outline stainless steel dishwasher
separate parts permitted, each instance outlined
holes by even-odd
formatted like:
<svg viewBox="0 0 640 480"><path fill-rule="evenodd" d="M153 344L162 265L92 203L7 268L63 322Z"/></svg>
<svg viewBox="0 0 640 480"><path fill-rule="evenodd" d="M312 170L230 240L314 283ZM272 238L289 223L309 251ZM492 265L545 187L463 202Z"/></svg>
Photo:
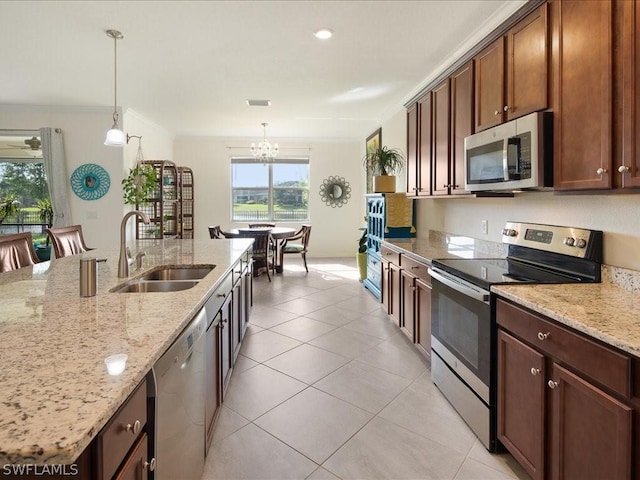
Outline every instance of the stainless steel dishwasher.
<svg viewBox="0 0 640 480"><path fill-rule="evenodd" d="M206 315L204 307L152 368L156 387L156 463L155 480L200 480L204 469L205 451L204 389L205 383L205 345Z"/></svg>

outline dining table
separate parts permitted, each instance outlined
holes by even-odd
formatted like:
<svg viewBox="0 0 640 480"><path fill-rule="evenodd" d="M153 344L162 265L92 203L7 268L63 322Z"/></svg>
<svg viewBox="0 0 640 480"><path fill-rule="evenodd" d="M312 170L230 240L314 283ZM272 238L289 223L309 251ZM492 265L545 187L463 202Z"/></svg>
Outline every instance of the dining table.
<svg viewBox="0 0 640 480"><path fill-rule="evenodd" d="M279 250L281 246L282 240L292 237L297 231L297 229L289 227L277 227L241 227L225 229L222 229L223 233L234 235L239 235L253 232L257 233L266 231L270 231L271 235L275 241L275 263L276 261L275 269L276 273L282 273L283 269L283 265L279 263Z"/></svg>

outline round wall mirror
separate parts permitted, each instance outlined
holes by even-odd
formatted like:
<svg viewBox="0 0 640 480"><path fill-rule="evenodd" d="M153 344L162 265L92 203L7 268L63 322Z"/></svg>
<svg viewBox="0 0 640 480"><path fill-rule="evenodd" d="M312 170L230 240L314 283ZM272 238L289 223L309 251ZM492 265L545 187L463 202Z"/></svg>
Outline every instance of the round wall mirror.
<svg viewBox="0 0 640 480"><path fill-rule="evenodd" d="M351 188L349 182L346 181L344 177L336 176L330 176L324 180L320 187L320 194L321 198L325 203L333 208L342 206L347 203L351 195Z"/></svg>

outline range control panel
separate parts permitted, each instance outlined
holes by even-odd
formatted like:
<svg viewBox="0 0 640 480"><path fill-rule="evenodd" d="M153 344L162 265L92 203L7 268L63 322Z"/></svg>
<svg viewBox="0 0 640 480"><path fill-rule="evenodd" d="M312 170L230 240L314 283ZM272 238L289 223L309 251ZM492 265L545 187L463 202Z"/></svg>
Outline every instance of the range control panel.
<svg viewBox="0 0 640 480"><path fill-rule="evenodd" d="M602 231L591 230L571 227L558 226L517 222L507 222L502 232L502 243L526 247L583 258L588 258L595 261L602 262L601 258L602 246Z"/></svg>

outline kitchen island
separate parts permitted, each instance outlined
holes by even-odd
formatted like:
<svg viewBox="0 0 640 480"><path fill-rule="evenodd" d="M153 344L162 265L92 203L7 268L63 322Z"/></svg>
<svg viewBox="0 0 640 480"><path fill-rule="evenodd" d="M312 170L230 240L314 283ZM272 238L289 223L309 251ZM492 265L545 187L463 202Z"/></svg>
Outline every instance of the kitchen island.
<svg viewBox="0 0 640 480"><path fill-rule="evenodd" d="M227 240L143 240L131 244L133 252L145 251L141 270L131 269L129 280L159 265L215 265L214 269L193 287L184 291L153 293L114 293L110 291L128 279L117 278L119 250L99 249L0 274L0 334L3 346L0 354L0 387L2 394L0 409L0 464L71 464L77 459L123 403L143 380L154 364L183 330L251 245L251 239ZM98 264L98 286L96 297L79 297L79 264L81 258L107 258L106 262ZM126 367L122 373L114 376L108 374L104 359L116 354L127 354Z"/></svg>

